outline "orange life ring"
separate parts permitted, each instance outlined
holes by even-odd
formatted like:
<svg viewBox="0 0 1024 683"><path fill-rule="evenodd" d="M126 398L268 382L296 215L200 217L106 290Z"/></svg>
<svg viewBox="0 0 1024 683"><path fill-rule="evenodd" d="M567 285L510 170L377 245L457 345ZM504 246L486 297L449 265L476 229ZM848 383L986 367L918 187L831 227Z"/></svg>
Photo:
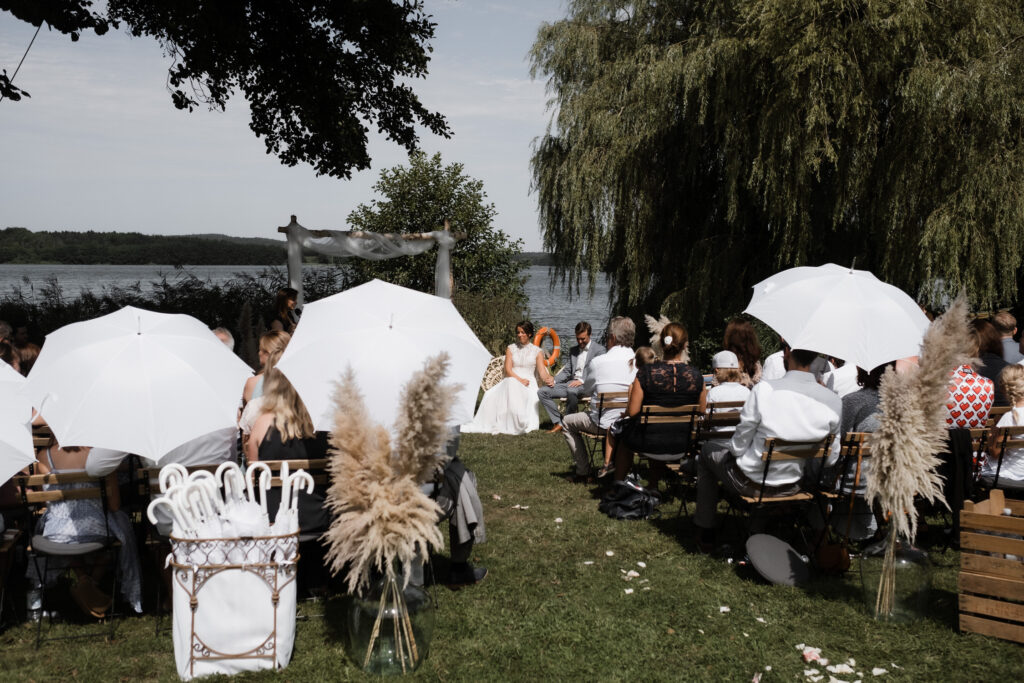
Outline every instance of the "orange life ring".
<svg viewBox="0 0 1024 683"><path fill-rule="evenodd" d="M560 354L560 340L558 334L553 328L545 327L541 327L537 332L533 340L533 345L540 346L545 336L550 336L553 344L553 349L551 355L544 361L547 367L553 366L556 362Z"/></svg>

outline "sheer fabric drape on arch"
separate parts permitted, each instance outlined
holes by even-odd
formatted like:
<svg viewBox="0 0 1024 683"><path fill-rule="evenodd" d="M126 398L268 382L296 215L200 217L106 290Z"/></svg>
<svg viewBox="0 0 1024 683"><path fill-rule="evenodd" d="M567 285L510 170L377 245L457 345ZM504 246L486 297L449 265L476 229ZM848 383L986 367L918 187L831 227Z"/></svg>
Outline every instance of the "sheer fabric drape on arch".
<svg viewBox="0 0 1024 683"><path fill-rule="evenodd" d="M435 295L445 298L451 298L451 248L458 238L449 231L441 230L424 233L422 238L411 239L395 234L359 233L357 237L347 231L311 231L297 223L293 215L290 224L280 230L286 233L288 242L287 261L290 287L296 289L302 296L302 263L303 249L327 255L342 257L354 256L371 260L380 260L423 253L438 244L438 252L435 270Z"/></svg>

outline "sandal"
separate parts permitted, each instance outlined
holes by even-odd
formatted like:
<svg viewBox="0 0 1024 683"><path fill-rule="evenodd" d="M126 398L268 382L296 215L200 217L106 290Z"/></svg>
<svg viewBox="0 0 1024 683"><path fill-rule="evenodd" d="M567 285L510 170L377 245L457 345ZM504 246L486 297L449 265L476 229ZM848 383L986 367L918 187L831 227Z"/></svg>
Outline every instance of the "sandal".
<svg viewBox="0 0 1024 683"><path fill-rule="evenodd" d="M613 473L614 469L614 465L610 464L606 464L600 469L596 475L598 479L602 479Z"/></svg>

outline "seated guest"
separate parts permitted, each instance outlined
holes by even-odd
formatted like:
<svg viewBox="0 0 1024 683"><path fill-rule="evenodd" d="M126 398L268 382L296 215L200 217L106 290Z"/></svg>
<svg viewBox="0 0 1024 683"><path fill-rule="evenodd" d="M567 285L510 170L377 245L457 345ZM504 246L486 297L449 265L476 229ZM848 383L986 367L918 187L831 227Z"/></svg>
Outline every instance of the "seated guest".
<svg viewBox="0 0 1024 683"><path fill-rule="evenodd" d="M985 426L994 400L995 389L993 381L977 373L974 368L968 365L962 365L952 372L948 393L946 424L949 429L962 428L980 428ZM969 356L977 356L980 348L980 336L975 328L970 336L971 346L967 351Z"/></svg>
<svg viewBox="0 0 1024 683"><path fill-rule="evenodd" d="M285 287L278 290L272 310L268 314L266 323L268 331L279 331L292 335L297 326L302 310L297 308L298 291L293 288Z"/></svg>
<svg viewBox="0 0 1024 683"><path fill-rule="evenodd" d="M728 447L709 442L698 459L696 526L702 530L702 546L712 543L719 497L718 482L739 495L757 496L766 473L762 457L766 438L772 437L797 442L819 441L830 435L838 437L842 408L841 401L837 395L818 383L811 370L816 353L784 346L785 365L790 368L782 379L763 381L755 385L741 412L740 422ZM802 462L772 462L764 487L766 497L791 495L800 490L800 482L804 475ZM833 442L829 465L837 458L840 445L838 438Z"/></svg>
<svg viewBox="0 0 1024 683"><path fill-rule="evenodd" d="M306 407L285 375L275 367L267 371L264 391L263 412L254 424L246 448L246 457L249 462L264 461L319 459L327 456L326 432L316 433ZM308 495L304 490L299 495L298 507L300 531L307 533L326 530L330 520L328 512L323 505L323 494L320 490ZM273 488L267 494L268 510L275 511L280 503L280 488Z"/></svg>
<svg viewBox="0 0 1024 683"><path fill-rule="evenodd" d="M712 359L712 369L715 380L707 395L707 403L712 404L718 402L729 402L746 401L751 391L743 382L743 372L741 366L741 362L733 351L725 350L715 354Z"/></svg>
<svg viewBox="0 0 1024 683"><path fill-rule="evenodd" d="M7 340L0 339L0 360L8 365L16 371L20 373L20 356L13 343Z"/></svg>
<svg viewBox="0 0 1024 683"><path fill-rule="evenodd" d="M986 319L976 318L970 322L977 336L979 345L978 354L980 362L973 367L977 373L992 381L995 389L994 393L993 406L1010 406L1008 400L997 383L1000 373L1008 364L1003 358L1003 346L997 328L993 323Z"/></svg>
<svg viewBox="0 0 1024 683"><path fill-rule="evenodd" d="M1024 446L1020 445L1024 438L1018 437L1011 442L1016 446L1006 448L1002 453L1002 460L1000 465L996 453L986 461L981 470L980 477L990 485L994 483L997 467L999 474L998 483L1001 489L1004 485L1018 487L1024 486ZM997 428L1024 426L1024 367L1018 364L1009 364L1002 372L1000 378L1003 393L1007 396L1013 408L1003 415L997 424Z"/></svg>
<svg viewBox="0 0 1024 683"><path fill-rule="evenodd" d="M585 392L591 395L590 410L585 413L574 413L563 417L564 436L572 454L576 472L574 480L578 482L586 481L592 476L584 434L599 435L609 428L622 414L625 403L619 408L606 408L601 412L599 394L603 392L627 392L636 373L632 348L635 337L635 323L629 318L620 316L610 319L607 332L607 352L592 361L584 374Z"/></svg>
<svg viewBox="0 0 1024 683"><path fill-rule="evenodd" d="M118 554L118 580L123 598L131 605L134 611L141 613L141 595L140 568L133 531L127 514L121 508L116 476L111 474L106 483L107 497L107 510L105 515L102 501L97 499L62 500L49 503L37 523L36 532L55 542L64 543L104 542L110 532L120 543L122 548ZM98 618L104 616L113 601L98 585L104 567L100 564L88 574L82 566L74 567L78 579L71 590L72 597L84 612ZM77 472L84 469L90 448L62 447L51 437L50 445L37 454L37 473ZM39 577L34 562L29 562L28 575L37 587L44 579L49 586L67 565L52 557L48 562L47 577ZM67 489L82 488L80 484L46 485L46 489L60 488Z"/></svg>
<svg viewBox="0 0 1024 683"><path fill-rule="evenodd" d="M741 318L736 318L729 322L725 330L722 348L735 354L739 363L740 378L739 383L749 388L762 379L762 366L760 360L762 350L755 331L751 323ZM712 386L717 384L713 379Z"/></svg>
<svg viewBox="0 0 1024 683"><path fill-rule="evenodd" d="M842 416L840 431L843 440L849 432L874 432L879 428L880 410L879 388L884 372L890 367L895 367L895 361L878 366L869 372L857 367L857 379L860 389L842 397ZM850 518L850 508L835 510L832 520L833 528L841 531L850 538L859 540L872 536L877 528L876 522L863 496L866 488L866 479L870 464L870 457L862 461L859 481L856 477L856 460L849 462L838 487L845 493L856 491Z"/></svg>
<svg viewBox="0 0 1024 683"><path fill-rule="evenodd" d="M461 426L462 433L522 434L539 429L537 378L546 383L550 376L544 361L543 349L531 342L534 332L533 324L528 321L522 321L515 328L516 342L506 348L504 367L505 379L486 391L472 421Z"/></svg>
<svg viewBox="0 0 1024 683"><path fill-rule="evenodd" d="M833 391L841 398L858 390L858 367L837 358L829 357L828 362L832 365L832 369L824 374L822 381L825 386Z"/></svg>
<svg viewBox="0 0 1024 683"><path fill-rule="evenodd" d="M566 412L570 414L577 412L578 399L583 393L583 374L590 361L606 351L605 347L591 339L592 327L587 321L581 321L576 326L575 330L577 345L570 350L567 361L555 377L548 376L545 380L546 385L538 390L539 400L551 419L554 426L549 433L555 433L562 430L562 415L556 404L556 399L563 398L566 402Z"/></svg>
<svg viewBox="0 0 1024 683"><path fill-rule="evenodd" d="M707 393L702 374L698 369L682 360L688 345L688 333L680 323L672 322L665 326L659 334L664 360L645 365L638 370L630 388L626 414L634 419L645 406L653 405L675 407L698 404L703 412ZM680 432L677 424L644 424L635 418L622 432L615 458L615 480L624 480L630 468L634 452L661 455L677 454L687 451L690 445L690 431ZM657 492L659 482L665 470L664 462L653 458L648 486L653 492Z"/></svg>
<svg viewBox="0 0 1024 683"><path fill-rule="evenodd" d="M211 330L220 341L232 351L235 349L235 340L233 335L230 330L224 327L218 327Z"/></svg>
<svg viewBox="0 0 1024 683"><path fill-rule="evenodd" d="M1002 356L1005 361L1009 363L1018 363L1024 360L1024 354L1021 354L1018 342L1013 338L1017 333L1017 322L1014 316L1008 311L1000 311L992 317L992 322L999 333L1002 346Z"/></svg>
<svg viewBox="0 0 1024 683"><path fill-rule="evenodd" d="M613 456L617 442L625 422L624 416L623 415L606 430L603 466L597 474L597 478L603 478L614 472ZM655 362L657 357L653 349L649 346L637 347L634 357L633 366L637 371L645 365ZM630 393L632 390L632 384L630 384ZM629 400L627 395L626 405Z"/></svg>
<svg viewBox="0 0 1024 683"><path fill-rule="evenodd" d="M258 344L258 357L261 368L253 377L247 379L243 388L242 405L244 406L252 400L261 396L263 392L264 376L267 360L271 354L277 352L279 357L286 347L291 338L289 333L278 331L270 331L261 335Z"/></svg>

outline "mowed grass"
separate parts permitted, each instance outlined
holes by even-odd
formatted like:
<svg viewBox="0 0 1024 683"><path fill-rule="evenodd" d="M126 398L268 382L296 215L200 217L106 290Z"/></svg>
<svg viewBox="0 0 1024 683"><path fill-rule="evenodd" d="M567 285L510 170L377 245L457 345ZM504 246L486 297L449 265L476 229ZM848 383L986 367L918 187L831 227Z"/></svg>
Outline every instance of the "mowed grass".
<svg viewBox="0 0 1024 683"><path fill-rule="evenodd" d="M437 603L437 623L429 657L415 676L432 680L749 680L760 671L763 681L806 680L797 644L817 646L833 664L853 658L864 680L1020 680L1024 675L1024 649L1013 643L956 632L956 582L959 557L955 552L934 553L933 605L929 618L911 625L878 624L864 610L857 569L843 577L823 578L802 589L765 585L735 566L694 552L689 521L677 519L678 502L665 505L659 521L614 522L597 511L597 488L567 482L569 456L562 437L536 433L520 437L473 435L462 437L461 457L478 476L489 542L476 548L473 560L491 571L482 584L454 592L440 586L430 589ZM171 635L153 636L153 617L121 620L115 641L93 640L46 643L37 652L30 625L15 626L2 634L4 680L176 680ZM327 617L300 621L291 665L285 671L239 675L237 680L362 680L366 678L343 653L342 598L327 603ZM323 604L300 604L300 613L320 613ZM638 571L639 577L625 582L623 571ZM874 666L889 671L878 679L871 675ZM859 675L839 675L840 680L856 680Z"/></svg>

